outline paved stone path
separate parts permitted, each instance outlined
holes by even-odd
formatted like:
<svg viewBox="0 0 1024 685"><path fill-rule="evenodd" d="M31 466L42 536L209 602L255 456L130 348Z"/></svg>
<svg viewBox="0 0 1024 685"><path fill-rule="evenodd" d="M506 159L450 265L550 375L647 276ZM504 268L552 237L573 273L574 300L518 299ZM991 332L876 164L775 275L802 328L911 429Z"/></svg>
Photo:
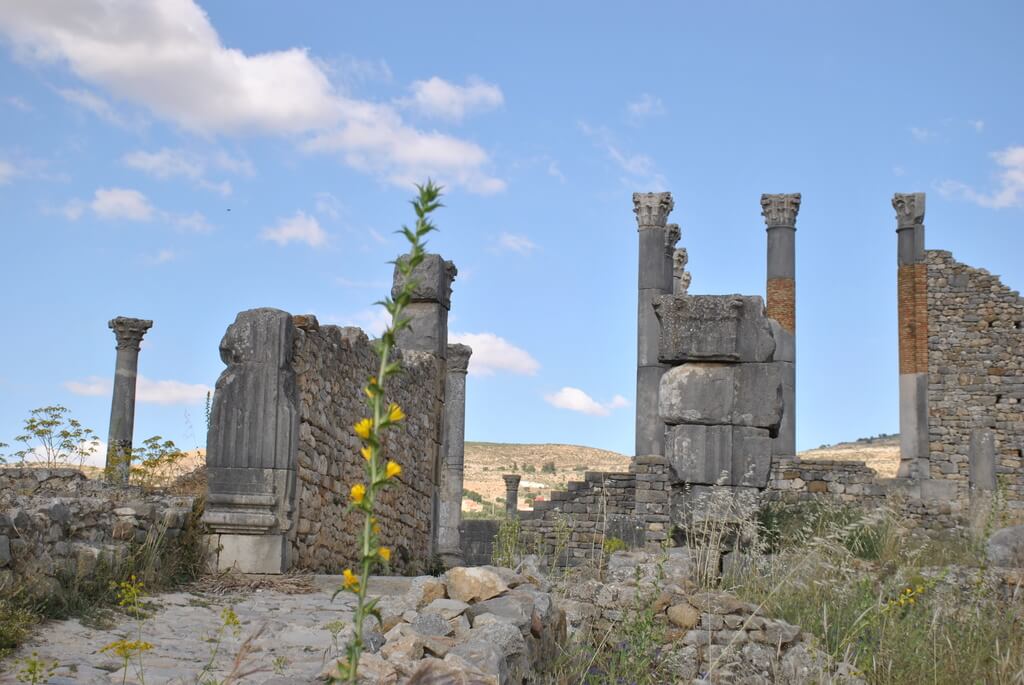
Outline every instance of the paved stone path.
<svg viewBox="0 0 1024 685"><path fill-rule="evenodd" d="M274 685L317 682L317 675L343 651L354 605L352 596L340 593L332 603L331 595L340 582L338 576L313 576L316 591L308 594L290 594L269 590L231 595L177 592L147 598L155 608L144 622L141 639L155 646L141 657L145 685L180 685L221 681L231 670L235 656L244 641L263 627L262 633L251 642L252 650L242 668L261 668L260 672L245 677L241 682ZM35 651L40 658L60 664L48 682L54 685L84 684L108 685L126 680L122 662L115 654L100 652L100 648L121 638L138 639L138 621L115 612L116 625L107 630L83 626L78 619L48 622L16 654L1 664L0 683L15 683L21 660ZM237 637L226 630L211 672L203 673L222 623L221 611L232 606L242 626ZM370 586L371 594L396 597L409 588L411 578L374 578ZM128 667L126 682L141 684L137 658Z"/></svg>

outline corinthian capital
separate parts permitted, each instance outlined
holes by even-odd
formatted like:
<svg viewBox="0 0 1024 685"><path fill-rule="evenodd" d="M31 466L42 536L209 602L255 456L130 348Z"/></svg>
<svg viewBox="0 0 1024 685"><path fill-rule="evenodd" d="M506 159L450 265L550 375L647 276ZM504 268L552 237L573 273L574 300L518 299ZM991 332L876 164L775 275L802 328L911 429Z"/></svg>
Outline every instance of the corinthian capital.
<svg viewBox="0 0 1024 685"><path fill-rule="evenodd" d="M108 322L108 326L115 334L117 341L117 349L130 349L139 350L141 341L146 332L152 327L153 323L151 320L146 320L124 317L118 317Z"/></svg>
<svg viewBox="0 0 1024 685"><path fill-rule="evenodd" d="M673 223L666 226L665 240L666 256L672 256L675 247L681 237L681 231L679 225Z"/></svg>
<svg viewBox="0 0 1024 685"><path fill-rule="evenodd" d="M893 195L892 205L896 212L898 230L915 227L923 224L925 213L925 193L920 192L916 193L897 193Z"/></svg>
<svg viewBox="0 0 1024 685"><path fill-rule="evenodd" d="M636 214L638 226L640 230L651 228L664 228L669 214L675 206L670 192L660 192L658 193L633 193L634 213Z"/></svg>
<svg viewBox="0 0 1024 685"><path fill-rule="evenodd" d="M762 215L768 228L783 226L788 227L795 227L796 219L801 203L801 193L791 194L761 194Z"/></svg>

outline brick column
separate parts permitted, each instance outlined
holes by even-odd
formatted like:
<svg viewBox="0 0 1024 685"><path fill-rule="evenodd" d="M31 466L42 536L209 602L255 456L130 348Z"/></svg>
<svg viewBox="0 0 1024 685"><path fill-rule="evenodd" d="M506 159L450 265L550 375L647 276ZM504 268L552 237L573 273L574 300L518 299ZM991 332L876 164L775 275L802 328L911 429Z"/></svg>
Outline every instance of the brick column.
<svg viewBox="0 0 1024 685"><path fill-rule="evenodd" d="M785 340L777 340L777 350L786 349L789 353L789 358L776 358L783 370L783 414L777 438L772 441L773 456L794 457L796 453L795 432L796 407L795 340L796 317L795 262L795 246L796 220L801 202L801 194L762 194L761 205L767 233L767 256L766 283L767 317L776 320L781 328L776 334Z"/></svg>
<svg viewBox="0 0 1024 685"><path fill-rule="evenodd" d="M448 346L447 373L445 399L445 454L439 510L438 551L447 568L462 565L462 551L459 531L464 484L464 459L466 380L468 365L472 350L468 345L452 344Z"/></svg>
<svg viewBox="0 0 1024 685"><path fill-rule="evenodd" d="M633 200L639 234L637 370L635 447L635 455L664 455L665 428L658 415L658 390L661 377L667 367L658 362L658 341L660 326L653 307L654 298L673 292L673 270L672 253L679 231L670 232L666 223L667 218L674 206L671 193L633 193Z"/></svg>
<svg viewBox="0 0 1024 685"><path fill-rule="evenodd" d="M900 452L901 460L898 476L904 478L928 479L929 475L929 446L927 398L928 380L927 266L924 254L924 239L925 193L897 194L893 196L892 205L896 211L898 244L898 324L900 387Z"/></svg>
<svg viewBox="0 0 1024 685"><path fill-rule="evenodd" d="M108 326L114 332L117 342L117 350L106 460L106 473L109 480L126 485L129 480L134 424L138 362L141 340L152 325L153 321L123 317L118 317L108 322Z"/></svg>
<svg viewBox="0 0 1024 685"><path fill-rule="evenodd" d="M506 488L506 495L505 499L507 516L512 517L518 515L518 490L521 476L513 474L505 474L502 477L505 482Z"/></svg>

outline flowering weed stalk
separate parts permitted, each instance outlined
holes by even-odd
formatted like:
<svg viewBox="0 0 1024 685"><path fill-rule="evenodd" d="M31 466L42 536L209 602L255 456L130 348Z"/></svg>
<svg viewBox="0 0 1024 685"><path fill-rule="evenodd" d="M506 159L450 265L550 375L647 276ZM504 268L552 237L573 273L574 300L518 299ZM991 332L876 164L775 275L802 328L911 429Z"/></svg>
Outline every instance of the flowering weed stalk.
<svg viewBox="0 0 1024 685"><path fill-rule="evenodd" d="M403 410L395 402L387 402L385 393L388 379L401 370L400 360L391 360L397 332L408 326L409 321L401 315L410 302L416 285L412 278L415 268L423 261L425 253L424 237L436 229L430 220L430 214L440 207L441 188L429 180L424 186L417 185L418 195L411 203L416 214L415 228L403 227L401 231L410 245L409 253L394 262L402 278L403 288L393 297L376 303L385 307L392 321L375 345L375 351L379 358L379 368L376 375L370 377L364 389L370 416L355 423L354 431L363 444L359 452L364 461L364 481L351 485L348 509L362 513L363 521L358 537L359 561L355 571L347 567L343 573L343 584L334 594L346 591L355 595L357 602L353 623L353 636L346 648L346 660L338 660L338 669L334 681L356 683L359 662L364 646L364 622L369 615L381 620L376 599L367 599L368 579L376 566L390 562L391 548L380 545L379 528L374 512L377 497L382 490L394 483L402 468L396 461L384 459L382 455L382 432L406 418Z"/></svg>

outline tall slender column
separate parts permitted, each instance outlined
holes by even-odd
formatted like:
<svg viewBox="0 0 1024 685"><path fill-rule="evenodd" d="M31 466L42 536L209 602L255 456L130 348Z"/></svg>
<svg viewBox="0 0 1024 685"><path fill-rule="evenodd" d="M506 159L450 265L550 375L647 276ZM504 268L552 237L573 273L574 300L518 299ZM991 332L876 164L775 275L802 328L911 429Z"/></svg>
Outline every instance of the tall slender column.
<svg viewBox="0 0 1024 685"><path fill-rule="evenodd" d="M124 317L117 317L107 323L116 336L117 348L115 375L113 387L106 462L107 478L115 482L128 483L133 436L138 362L141 340L152 325L153 321Z"/></svg>
<svg viewBox="0 0 1024 685"><path fill-rule="evenodd" d="M924 241L925 193L896 193L891 203L896 211L898 244L898 311L900 390L900 457L899 478L929 479L929 447L927 394L928 374L927 267L924 254Z"/></svg>
<svg viewBox="0 0 1024 685"><path fill-rule="evenodd" d="M775 331L776 335L786 340L777 340L776 350L786 350L786 358L776 358L783 370L783 414L778 435L772 442L774 456L792 457L796 455L795 430L796 416L795 363L796 294L795 287L795 225L801 202L801 194L761 194L761 205L767 233L766 306L767 316L777 322L781 329Z"/></svg>
<svg viewBox="0 0 1024 685"><path fill-rule="evenodd" d="M666 221L674 206L671 194L667 193L633 193L634 212L637 218L639 238L638 294L637 380L636 395L635 450L637 456L664 455L665 428L658 415L658 390L661 378L667 367L658 362L658 342L660 325L654 311L653 302L660 295L670 294L673 289L672 255L674 246Z"/></svg>
<svg viewBox="0 0 1024 685"><path fill-rule="evenodd" d="M447 371L445 397L446 455L442 482L439 510L438 550L447 568L463 564L459 530L464 483L464 459L466 380L468 365L472 350L469 346L461 344L449 344L447 350Z"/></svg>
<svg viewBox="0 0 1024 685"><path fill-rule="evenodd" d="M514 474L505 474L502 477L505 482L506 488L506 495L505 499L506 507L506 515L510 517L518 516L518 492L521 476Z"/></svg>

